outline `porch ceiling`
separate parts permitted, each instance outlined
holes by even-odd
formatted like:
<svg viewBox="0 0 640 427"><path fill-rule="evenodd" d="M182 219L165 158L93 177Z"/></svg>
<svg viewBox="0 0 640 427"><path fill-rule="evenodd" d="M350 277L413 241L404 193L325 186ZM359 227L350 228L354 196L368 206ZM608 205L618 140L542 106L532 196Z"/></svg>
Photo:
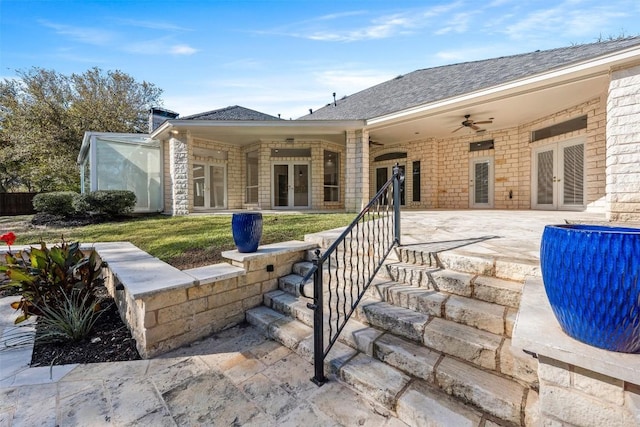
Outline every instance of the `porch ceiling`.
<svg viewBox="0 0 640 427"><path fill-rule="evenodd" d="M488 132L516 127L600 96L606 96L608 90L609 78L607 73L585 76L560 84L547 83L544 87L524 87L513 90L507 90L503 93L471 94L466 98L451 103L443 102L430 106L426 106L414 114L408 113L403 117L374 119L369 121L368 127L371 140L384 144L390 144L428 138L446 138L466 136L482 136L469 128L464 128L452 133L456 129L460 127L465 115L470 114L472 120L481 121L492 119L494 123L479 125Z"/></svg>
<svg viewBox="0 0 640 427"><path fill-rule="evenodd" d="M192 137L218 141L243 146L263 140L310 139L320 139L345 145L345 131L362 129L366 126L364 120L334 121L285 121L225 121L203 120L168 120L150 136L156 139L162 139L169 138L173 132L188 132Z"/></svg>

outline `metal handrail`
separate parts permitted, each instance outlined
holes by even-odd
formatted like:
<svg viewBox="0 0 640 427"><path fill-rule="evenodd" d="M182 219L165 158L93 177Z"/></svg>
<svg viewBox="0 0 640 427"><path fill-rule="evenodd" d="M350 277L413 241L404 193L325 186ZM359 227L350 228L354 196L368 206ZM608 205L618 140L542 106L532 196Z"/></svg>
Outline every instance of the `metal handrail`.
<svg viewBox="0 0 640 427"><path fill-rule="evenodd" d="M382 187L332 245L322 255L317 249L313 266L304 277L299 286L299 291L302 296L314 300L306 306L314 311L314 376L311 380L319 386L327 381L324 372L324 360L389 254L395 246L400 245L400 201L401 183L405 180L397 163L393 169L393 175ZM313 274L314 292L313 298L304 293L304 286L310 279ZM328 280L326 292L328 297L326 308L324 298L324 268L326 264ZM325 307L328 311L327 331L324 323ZM325 332L327 332L328 343L325 348ZM362 251L365 259L360 259Z"/></svg>

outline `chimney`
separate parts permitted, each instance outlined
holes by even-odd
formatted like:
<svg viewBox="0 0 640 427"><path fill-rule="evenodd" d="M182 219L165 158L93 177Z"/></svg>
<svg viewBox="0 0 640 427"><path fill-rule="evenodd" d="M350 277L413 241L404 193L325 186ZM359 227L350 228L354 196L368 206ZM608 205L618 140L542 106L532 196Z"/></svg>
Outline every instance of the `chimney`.
<svg viewBox="0 0 640 427"><path fill-rule="evenodd" d="M175 119L180 115L176 112L158 107L152 107L149 111L149 120L148 124L149 128L149 133L151 133L161 125L165 121L171 119Z"/></svg>

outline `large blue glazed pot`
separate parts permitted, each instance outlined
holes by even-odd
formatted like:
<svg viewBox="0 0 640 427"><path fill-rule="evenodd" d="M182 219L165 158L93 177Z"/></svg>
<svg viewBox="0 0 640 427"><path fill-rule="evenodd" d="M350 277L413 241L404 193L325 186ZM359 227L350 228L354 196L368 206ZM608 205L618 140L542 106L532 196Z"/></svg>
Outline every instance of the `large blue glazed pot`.
<svg viewBox="0 0 640 427"><path fill-rule="evenodd" d="M617 352L640 353L640 229L589 225L550 225L545 227L542 237L540 259L545 290L554 313L563 330L570 336L589 345Z"/></svg>
<svg viewBox="0 0 640 427"><path fill-rule="evenodd" d="M261 213L251 212L245 212L241 213L234 213L232 217L232 232L233 238L239 252L245 253L256 252L261 238L263 221Z"/></svg>

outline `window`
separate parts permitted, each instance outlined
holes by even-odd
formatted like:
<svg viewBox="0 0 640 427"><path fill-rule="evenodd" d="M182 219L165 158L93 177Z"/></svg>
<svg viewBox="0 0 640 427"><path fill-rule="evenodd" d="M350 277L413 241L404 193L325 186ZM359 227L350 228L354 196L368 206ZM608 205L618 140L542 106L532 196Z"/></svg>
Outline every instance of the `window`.
<svg viewBox="0 0 640 427"><path fill-rule="evenodd" d="M405 152L391 152L393 153L388 153L377 156L374 160L375 162L386 161L390 160L403 159L407 158L407 153Z"/></svg>
<svg viewBox="0 0 640 427"><path fill-rule="evenodd" d="M324 150L324 202L339 202L339 186L340 178L339 174L340 168L340 153Z"/></svg>
<svg viewBox="0 0 640 427"><path fill-rule="evenodd" d="M533 142L544 139L587 128L587 116L582 116L544 128L533 131L531 138Z"/></svg>
<svg viewBox="0 0 640 427"><path fill-rule="evenodd" d="M311 149L307 148L279 148L275 149L271 149L271 158L296 157L311 157Z"/></svg>
<svg viewBox="0 0 640 427"><path fill-rule="evenodd" d="M485 150L494 149L494 140L485 140L487 141L482 141L470 143L469 146L469 150L470 152L481 151Z"/></svg>
<svg viewBox="0 0 640 427"><path fill-rule="evenodd" d="M246 195L245 202L247 203L258 204L258 151L253 151L246 154Z"/></svg>
<svg viewBox="0 0 640 427"><path fill-rule="evenodd" d="M420 183L421 179L421 166L420 161L414 161L412 165L413 173L413 201L418 203L421 199L421 187Z"/></svg>

